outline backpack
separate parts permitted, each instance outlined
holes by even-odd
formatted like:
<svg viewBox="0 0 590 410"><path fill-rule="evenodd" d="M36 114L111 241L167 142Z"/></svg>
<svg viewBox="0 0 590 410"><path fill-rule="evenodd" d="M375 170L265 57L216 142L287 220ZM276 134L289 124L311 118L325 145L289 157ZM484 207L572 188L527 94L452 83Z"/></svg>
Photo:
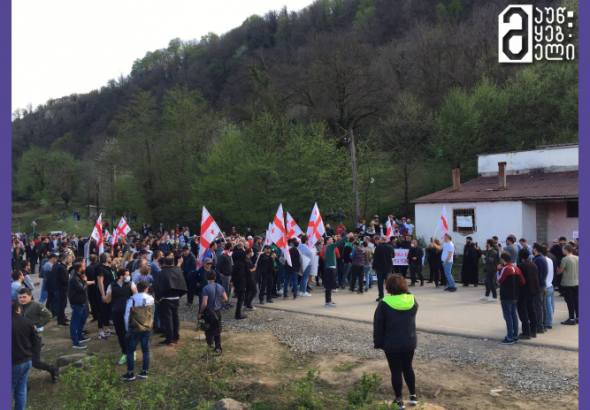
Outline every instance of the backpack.
<svg viewBox="0 0 590 410"><path fill-rule="evenodd" d="M209 324L210 326L214 326L218 323L218 319L217 315L214 310L210 308L206 308L204 312L203 313L203 318L206 324ZM218 284L213 284L215 285L215 289L214 300L216 300L217 294Z"/></svg>
<svg viewBox="0 0 590 410"><path fill-rule="evenodd" d="M135 306L135 301L132 297L132 306L130 310L129 325L129 333L135 333L152 331L153 327L153 306Z"/></svg>

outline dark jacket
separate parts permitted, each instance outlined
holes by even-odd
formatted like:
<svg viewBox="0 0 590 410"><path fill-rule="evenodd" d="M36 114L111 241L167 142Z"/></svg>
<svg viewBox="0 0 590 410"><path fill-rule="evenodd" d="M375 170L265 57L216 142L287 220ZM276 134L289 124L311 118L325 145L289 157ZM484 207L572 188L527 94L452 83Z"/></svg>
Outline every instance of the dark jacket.
<svg viewBox="0 0 590 410"><path fill-rule="evenodd" d="M474 244L467 245L466 243L463 252L463 260L462 271L468 270L470 271L477 270L481 253L476 249Z"/></svg>
<svg viewBox="0 0 590 410"><path fill-rule="evenodd" d="M230 276L232 272L232 261L230 256L225 253L225 251L219 256L216 268L218 269L221 274L226 276Z"/></svg>
<svg viewBox="0 0 590 410"><path fill-rule="evenodd" d="M384 297L377 307L374 317L374 347L382 350L387 353L406 352L412 351L416 349L417 345L416 322L415 322L418 306L412 294L404 294Z"/></svg>
<svg viewBox="0 0 590 410"><path fill-rule="evenodd" d="M346 243L343 250L343 255L342 257L345 264L349 264L352 262L351 257L351 255L354 249L353 246L350 245L350 243Z"/></svg>
<svg viewBox="0 0 590 410"><path fill-rule="evenodd" d="M179 266L175 266L165 265L159 273L155 275L153 287L155 295L155 299L158 300L163 297L180 297L187 293L187 288L185 279Z"/></svg>
<svg viewBox="0 0 590 410"><path fill-rule="evenodd" d="M31 360L33 355L33 350L38 341L36 330L32 321L16 313L13 313L11 322L12 328L12 344L11 348L12 356L12 366L13 366L25 363Z"/></svg>
<svg viewBox="0 0 590 410"><path fill-rule="evenodd" d="M254 277L254 272L251 272L251 269L253 269L254 265L251 259L247 258L246 257L245 264L245 274L246 290L249 291L256 291L257 287L256 285L256 281Z"/></svg>
<svg viewBox="0 0 590 410"><path fill-rule="evenodd" d="M112 312L115 313L124 313L126 309L126 304L129 299L133 294L132 287L132 282L124 282L122 286L116 281L110 284L112 300L111 298Z"/></svg>
<svg viewBox="0 0 590 410"><path fill-rule="evenodd" d="M189 256L185 258L183 255L183 261L181 265L181 268L184 274L186 275L190 272L197 269L196 258L194 254L189 252Z"/></svg>
<svg viewBox="0 0 590 410"><path fill-rule="evenodd" d="M497 267L500 263L500 260L498 252L495 248L491 248L491 249L485 251L484 266L484 271L487 273L497 272Z"/></svg>
<svg viewBox="0 0 590 410"><path fill-rule="evenodd" d="M526 261L519 263L518 266L525 281L525 283L520 289L520 299L527 297L533 296L539 292L539 288L538 273L536 265L530 260L526 260Z"/></svg>
<svg viewBox="0 0 590 410"><path fill-rule="evenodd" d="M422 259L424 255L424 250L419 246L415 247L413 247L409 249L408 256L408 263L413 266L422 266ZM411 259L416 256L416 260Z"/></svg>
<svg viewBox="0 0 590 410"><path fill-rule="evenodd" d="M274 266L274 264L271 256L269 254L268 256L264 253L262 253L258 259L258 262L256 266L257 267L256 272L257 276L263 274L271 274L271 275L275 273Z"/></svg>
<svg viewBox="0 0 590 410"><path fill-rule="evenodd" d="M545 258L542 254L538 254L534 259L533 261L534 263L537 267L539 282L539 287L542 288L546 288L547 286L546 281L548 274L548 266L547 262Z"/></svg>
<svg viewBox="0 0 590 410"><path fill-rule="evenodd" d="M246 291L246 266L245 262L246 258L246 254L244 250L235 249L232 254L233 263L232 278L231 280L234 286L235 292L242 292Z"/></svg>
<svg viewBox="0 0 590 410"><path fill-rule="evenodd" d="M162 241L158 246L158 249L163 252L164 256L167 252L170 252L170 245L166 242Z"/></svg>
<svg viewBox="0 0 590 410"><path fill-rule="evenodd" d="M291 247L290 249L289 247L289 252L291 260L291 267L287 268L286 264L286 269L294 271L298 273L301 271L300 257L300 253L298 249L295 247Z"/></svg>
<svg viewBox="0 0 590 410"><path fill-rule="evenodd" d="M208 285L208 281L206 277L206 273L205 267L200 267L200 268L191 272L187 275L188 279L193 282L196 296L200 296L204 287ZM210 269L216 273L216 278L215 283L221 283L221 274L213 267ZM197 286L198 283L201 286Z"/></svg>
<svg viewBox="0 0 590 410"><path fill-rule="evenodd" d="M525 280L519 268L515 267L510 262L508 264L497 271L497 278L500 285L500 300L518 300L520 293L520 286L525 285Z"/></svg>
<svg viewBox="0 0 590 410"><path fill-rule="evenodd" d="M49 311L44 304L32 300L29 304L25 305L21 305L21 316L22 316L32 321L34 325L38 328L42 327L51 320L52 315Z"/></svg>
<svg viewBox="0 0 590 410"><path fill-rule="evenodd" d="M379 271L386 271L391 272L393 267L393 263L394 251L392 247L384 243L380 243L375 249L373 257L373 266L374 270Z"/></svg>
<svg viewBox="0 0 590 410"><path fill-rule="evenodd" d="M199 245L197 241L196 240L192 240L190 245L191 251L194 255L198 255L199 249Z"/></svg>
<svg viewBox="0 0 590 410"><path fill-rule="evenodd" d="M83 280L81 276L76 273L75 272L69 280L68 289L68 298L71 305L78 305L85 306L87 299L87 283Z"/></svg>
<svg viewBox="0 0 590 410"><path fill-rule="evenodd" d="M54 284L54 291L65 292L68 288L69 279L70 279L68 274L66 265L58 261L54 266L54 269L52 273Z"/></svg>
<svg viewBox="0 0 590 410"><path fill-rule="evenodd" d="M360 246L356 246L353 251L351 255L352 264L355 266L365 266L365 249L362 245Z"/></svg>

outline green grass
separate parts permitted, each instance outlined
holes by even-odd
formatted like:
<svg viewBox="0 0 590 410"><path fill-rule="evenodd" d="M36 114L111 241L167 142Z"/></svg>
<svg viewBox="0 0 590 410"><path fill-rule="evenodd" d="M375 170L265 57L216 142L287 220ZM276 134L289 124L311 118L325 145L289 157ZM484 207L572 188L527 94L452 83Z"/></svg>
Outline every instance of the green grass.
<svg viewBox="0 0 590 410"><path fill-rule="evenodd" d="M332 370L335 372L347 372L359 366L357 365L359 364L352 363L348 363L350 364L341 364L337 366Z"/></svg>

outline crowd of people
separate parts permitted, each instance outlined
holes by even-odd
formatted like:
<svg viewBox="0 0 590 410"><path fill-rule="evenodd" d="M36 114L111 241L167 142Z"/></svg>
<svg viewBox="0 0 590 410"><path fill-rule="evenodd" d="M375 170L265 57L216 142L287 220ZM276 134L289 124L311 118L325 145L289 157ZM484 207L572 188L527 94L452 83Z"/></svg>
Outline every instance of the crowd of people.
<svg viewBox="0 0 590 410"><path fill-rule="evenodd" d="M344 224L339 222L336 233L329 223L325 225L325 234L311 247L305 234L288 240L289 265L281 249L274 244L263 244L264 235L254 235L249 227L243 237L233 226L228 236L223 231L205 250L202 263L198 263L199 237L180 225L169 231L161 224L155 232L149 223L108 245L102 254L94 238L52 234L29 236L23 233L13 235L13 266L12 281L13 317L24 317L13 322L13 393L18 405L26 395L26 380L30 366L48 371L54 381L59 376L57 367L41 362L42 328L53 318L59 326L69 326L72 349L86 349L90 334L85 328L88 318L96 324L100 341L116 337L122 354L118 364L128 364L123 380L134 380L135 352L139 344L144 354L140 378L148 378L151 334L160 334L162 339L157 346L171 347L180 343L179 322L179 300L186 295L185 305L190 308L198 303L198 329L204 330L207 344L215 354L221 354L222 313L235 306L234 319L247 319L245 312L255 310L255 298L261 306L279 298L287 299L312 296L314 289L323 288L325 294L322 303L327 309L337 307L333 294L348 287L350 292L363 295L376 284L378 292L375 322L384 326L401 309L413 309L414 323L404 325L415 335L415 316L417 304L407 289L430 282L450 293L457 290L452 273L455 249L451 236L446 233L442 243L433 237L425 248L414 237L414 227L410 219L389 217L396 227L389 238L383 234L383 225L376 216L367 224L361 221L354 232L347 233ZM479 260L483 263L485 274L485 295L480 299L495 303L498 289L508 332L502 344L512 344L521 339L531 339L553 327L554 290L566 297L569 315L562 325L578 324L578 271L577 242L566 243L565 238L557 239L551 248L542 243L529 244L510 235L503 249L497 237L490 238L482 249L468 237L463 251L462 286L479 285ZM390 347L389 330L375 328L375 347L385 351L392 370L392 382L397 397L401 402L401 377L403 373L414 401L415 391L410 352ZM407 265L394 265L395 249L407 249ZM425 258L430 268L428 281L422 272ZM40 300L34 300L32 290L41 286ZM30 275L38 271L41 282L33 283ZM71 308L71 318L65 317L68 300ZM522 323L522 333L518 334L518 318ZM309 262L317 255L317 267ZM416 341L404 340L409 347ZM405 284L409 272L410 285Z"/></svg>

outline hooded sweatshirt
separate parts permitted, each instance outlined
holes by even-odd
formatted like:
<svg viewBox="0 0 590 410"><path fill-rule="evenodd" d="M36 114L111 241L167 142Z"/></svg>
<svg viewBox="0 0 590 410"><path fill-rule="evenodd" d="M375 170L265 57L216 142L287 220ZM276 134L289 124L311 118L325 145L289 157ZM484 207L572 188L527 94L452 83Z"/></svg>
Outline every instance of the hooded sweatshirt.
<svg viewBox="0 0 590 410"><path fill-rule="evenodd" d="M377 307L374 317L374 348L381 349L386 353L408 352L416 349L417 345L416 322L415 322L418 306L413 294L402 294L384 297Z"/></svg>

